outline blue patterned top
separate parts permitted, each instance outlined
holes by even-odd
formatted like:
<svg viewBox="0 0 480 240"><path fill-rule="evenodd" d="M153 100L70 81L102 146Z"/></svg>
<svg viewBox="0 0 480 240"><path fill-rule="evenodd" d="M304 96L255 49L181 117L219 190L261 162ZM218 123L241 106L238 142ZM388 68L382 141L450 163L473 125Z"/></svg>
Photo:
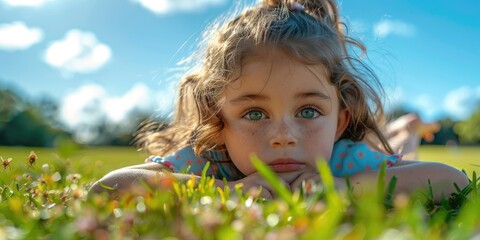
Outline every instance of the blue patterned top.
<svg viewBox="0 0 480 240"><path fill-rule="evenodd" d="M165 157L155 156L150 156L145 162L154 162L162 164L169 168L174 172L200 175L207 162L210 162L210 167L207 171L207 175L213 176L218 179L225 179L228 181L234 181L245 177L245 175L239 171L231 160L226 150L221 151L217 150L206 151L201 156L196 156L191 146L186 146L171 154ZM364 142L354 142L348 139L341 139L335 143L329 165L333 175L337 177L349 176L361 172L379 169L382 163L386 161L388 167L392 166L396 163L401 160L401 155L388 155L371 150Z"/></svg>

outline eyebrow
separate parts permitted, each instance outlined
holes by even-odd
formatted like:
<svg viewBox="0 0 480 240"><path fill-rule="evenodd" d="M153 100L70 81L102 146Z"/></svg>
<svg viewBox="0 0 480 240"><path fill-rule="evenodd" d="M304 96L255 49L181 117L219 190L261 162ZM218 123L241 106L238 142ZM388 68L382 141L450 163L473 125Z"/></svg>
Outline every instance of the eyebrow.
<svg viewBox="0 0 480 240"><path fill-rule="evenodd" d="M259 100L263 100L264 101L269 99L269 97L267 96L256 94L246 94L241 96L240 96L229 101L231 103L236 104L251 101ZM303 93L299 93L295 94L294 99L318 98L321 100L325 100L329 101L330 97L324 93L322 92L305 92Z"/></svg>
<svg viewBox="0 0 480 240"><path fill-rule="evenodd" d="M297 99L312 98L310 97L319 98L322 100L330 100L330 97L326 94L322 92L306 92L304 93L300 93L296 94L294 98Z"/></svg>
<svg viewBox="0 0 480 240"><path fill-rule="evenodd" d="M229 102L234 104L246 102L254 100L265 100L270 99L266 96L257 94L246 94L241 96L240 96L229 101Z"/></svg>

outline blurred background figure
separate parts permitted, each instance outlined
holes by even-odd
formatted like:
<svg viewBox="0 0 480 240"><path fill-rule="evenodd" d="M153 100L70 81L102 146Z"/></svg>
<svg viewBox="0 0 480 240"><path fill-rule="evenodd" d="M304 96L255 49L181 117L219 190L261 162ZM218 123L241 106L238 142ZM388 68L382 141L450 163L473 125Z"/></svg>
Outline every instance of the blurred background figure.
<svg viewBox="0 0 480 240"><path fill-rule="evenodd" d="M432 142L434 139L434 134L440 130L441 125L437 122L429 123L424 122L417 114L409 113L398 118L387 124L385 134L394 152L403 154L405 159L418 159L418 148L423 138L427 142Z"/></svg>

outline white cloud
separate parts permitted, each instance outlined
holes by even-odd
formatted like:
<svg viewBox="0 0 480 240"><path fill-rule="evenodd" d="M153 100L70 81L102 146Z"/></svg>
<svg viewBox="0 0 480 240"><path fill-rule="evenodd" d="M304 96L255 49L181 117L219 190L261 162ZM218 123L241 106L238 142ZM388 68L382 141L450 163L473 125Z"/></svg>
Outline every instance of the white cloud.
<svg viewBox="0 0 480 240"><path fill-rule="evenodd" d="M386 112L390 112L399 108L404 110L417 112L421 116L423 120L428 121L434 121L438 119L441 115L443 111L442 106L437 103L431 95L427 93L423 93L413 96L406 94L405 89L400 86L396 86L392 88L385 87L385 93L387 97L385 100L384 104Z"/></svg>
<svg viewBox="0 0 480 240"><path fill-rule="evenodd" d="M21 22L15 22L8 24L0 24L0 49L9 50L13 51L16 50L22 50L27 49L38 42L42 41L44 35L42 30L38 28L29 28L25 23Z"/></svg>
<svg viewBox="0 0 480 240"><path fill-rule="evenodd" d="M99 126L105 123L120 127L119 131L133 131L136 123L132 117L138 116L138 114L153 114L156 112L165 113L173 109L174 91L169 87L157 92L151 91L146 85L139 83L134 86L122 96L110 96L104 88L97 84L92 84L84 85L68 95L64 98L60 107L60 119L66 126L73 130L75 138L82 142L90 142L101 137L99 134Z"/></svg>
<svg viewBox="0 0 480 240"><path fill-rule="evenodd" d="M386 20L382 20L374 25L374 34L376 38L384 38L391 34L395 35L404 36L410 36L414 35L416 30L414 25L401 21L397 20L393 20L385 19Z"/></svg>
<svg viewBox="0 0 480 240"><path fill-rule="evenodd" d="M430 94L424 93L417 96L417 97L413 99L413 102L417 110L423 119L427 121L430 121L438 117L438 115L442 113L442 108L434 99Z"/></svg>
<svg viewBox="0 0 480 240"><path fill-rule="evenodd" d="M39 7L43 5L49 1L52 1L50 0L3 0L4 3L10 6L15 7Z"/></svg>
<svg viewBox="0 0 480 240"><path fill-rule="evenodd" d="M143 7L157 14L166 14L171 12L180 11L196 11L204 9L211 5L217 5L221 4L225 2L225 0L132 0L133 2L138 3Z"/></svg>
<svg viewBox="0 0 480 240"><path fill-rule="evenodd" d="M68 127L75 128L81 125L86 124L92 122L97 122L101 121L104 117L102 106L103 102L107 95L104 89L99 85L94 84L91 84L80 87L77 91L71 93L64 98L60 111L61 115L61 120L66 123Z"/></svg>
<svg viewBox="0 0 480 240"><path fill-rule="evenodd" d="M109 46L98 41L96 37L93 33L81 31L74 29L67 32L64 39L59 40L52 43L50 45L46 51L44 57L45 62L56 68L67 72L86 73L92 72L97 70L106 64L111 58L112 54Z"/></svg>
<svg viewBox="0 0 480 240"><path fill-rule="evenodd" d="M464 86L457 89L450 91L445 98L444 103L444 107L446 111L450 114L453 119L458 120L463 120L469 117L473 113L480 102L480 85L476 89L470 87Z"/></svg>
<svg viewBox="0 0 480 240"><path fill-rule="evenodd" d="M153 103L152 99L151 99L153 95L149 89L143 84L137 84L124 95L119 97L114 97L106 98L103 103L103 108L106 114L108 120L114 123L119 123L125 120L128 116L134 112L148 112L153 110Z"/></svg>

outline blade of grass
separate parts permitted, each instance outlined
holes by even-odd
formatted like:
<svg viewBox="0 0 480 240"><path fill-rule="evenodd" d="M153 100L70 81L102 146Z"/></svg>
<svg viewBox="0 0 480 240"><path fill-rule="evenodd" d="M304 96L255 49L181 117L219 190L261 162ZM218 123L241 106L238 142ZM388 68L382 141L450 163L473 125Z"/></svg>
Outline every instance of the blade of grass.
<svg viewBox="0 0 480 240"><path fill-rule="evenodd" d="M252 163L255 168L259 173L271 186L277 195L286 202L291 207L295 207L295 202L293 201L293 197L291 192L283 185L274 172L255 155L252 155L251 158Z"/></svg>
<svg viewBox="0 0 480 240"><path fill-rule="evenodd" d="M202 170L202 174L201 177L202 175L200 182L201 186L205 186L206 184L207 176L207 172L210 166L210 162L208 161L207 160L206 164Z"/></svg>
<svg viewBox="0 0 480 240"><path fill-rule="evenodd" d="M116 188L114 187L109 186L104 184L100 182L99 185L103 188L107 190L116 190Z"/></svg>
<svg viewBox="0 0 480 240"><path fill-rule="evenodd" d="M345 207L345 205L335 188L335 181L327 162L323 159L319 159L317 162L317 168L320 174L327 203L327 207L326 211L319 216L313 220L311 231L304 235L305 239L332 239L333 236L341 221Z"/></svg>
<svg viewBox="0 0 480 240"><path fill-rule="evenodd" d="M453 225L451 226L458 226L452 229L447 238L448 239L469 239L477 232L478 234L478 224L480 221L480 208L477 206L480 206L480 196L478 195L471 198L465 202L464 206L462 206L462 210L457 217Z"/></svg>
<svg viewBox="0 0 480 240"><path fill-rule="evenodd" d="M393 208L394 206L394 202L393 204L394 198L394 193L397 181L397 177L395 176L393 176L389 183L384 202L386 207L389 208Z"/></svg>
<svg viewBox="0 0 480 240"><path fill-rule="evenodd" d="M377 201L381 203L382 202L383 202L385 195L385 188L386 174L387 162L385 161L383 161L379 170L379 172L377 182Z"/></svg>
<svg viewBox="0 0 480 240"><path fill-rule="evenodd" d="M338 208L343 209L343 205L340 197L337 192L335 188L335 185L334 178L326 161L322 159L317 161L317 167L320 174L320 176L322 180L328 204Z"/></svg>
<svg viewBox="0 0 480 240"><path fill-rule="evenodd" d="M472 189L473 187L472 191L474 196L478 196L478 183L477 183L479 179L478 179L475 171L473 171L472 176Z"/></svg>

